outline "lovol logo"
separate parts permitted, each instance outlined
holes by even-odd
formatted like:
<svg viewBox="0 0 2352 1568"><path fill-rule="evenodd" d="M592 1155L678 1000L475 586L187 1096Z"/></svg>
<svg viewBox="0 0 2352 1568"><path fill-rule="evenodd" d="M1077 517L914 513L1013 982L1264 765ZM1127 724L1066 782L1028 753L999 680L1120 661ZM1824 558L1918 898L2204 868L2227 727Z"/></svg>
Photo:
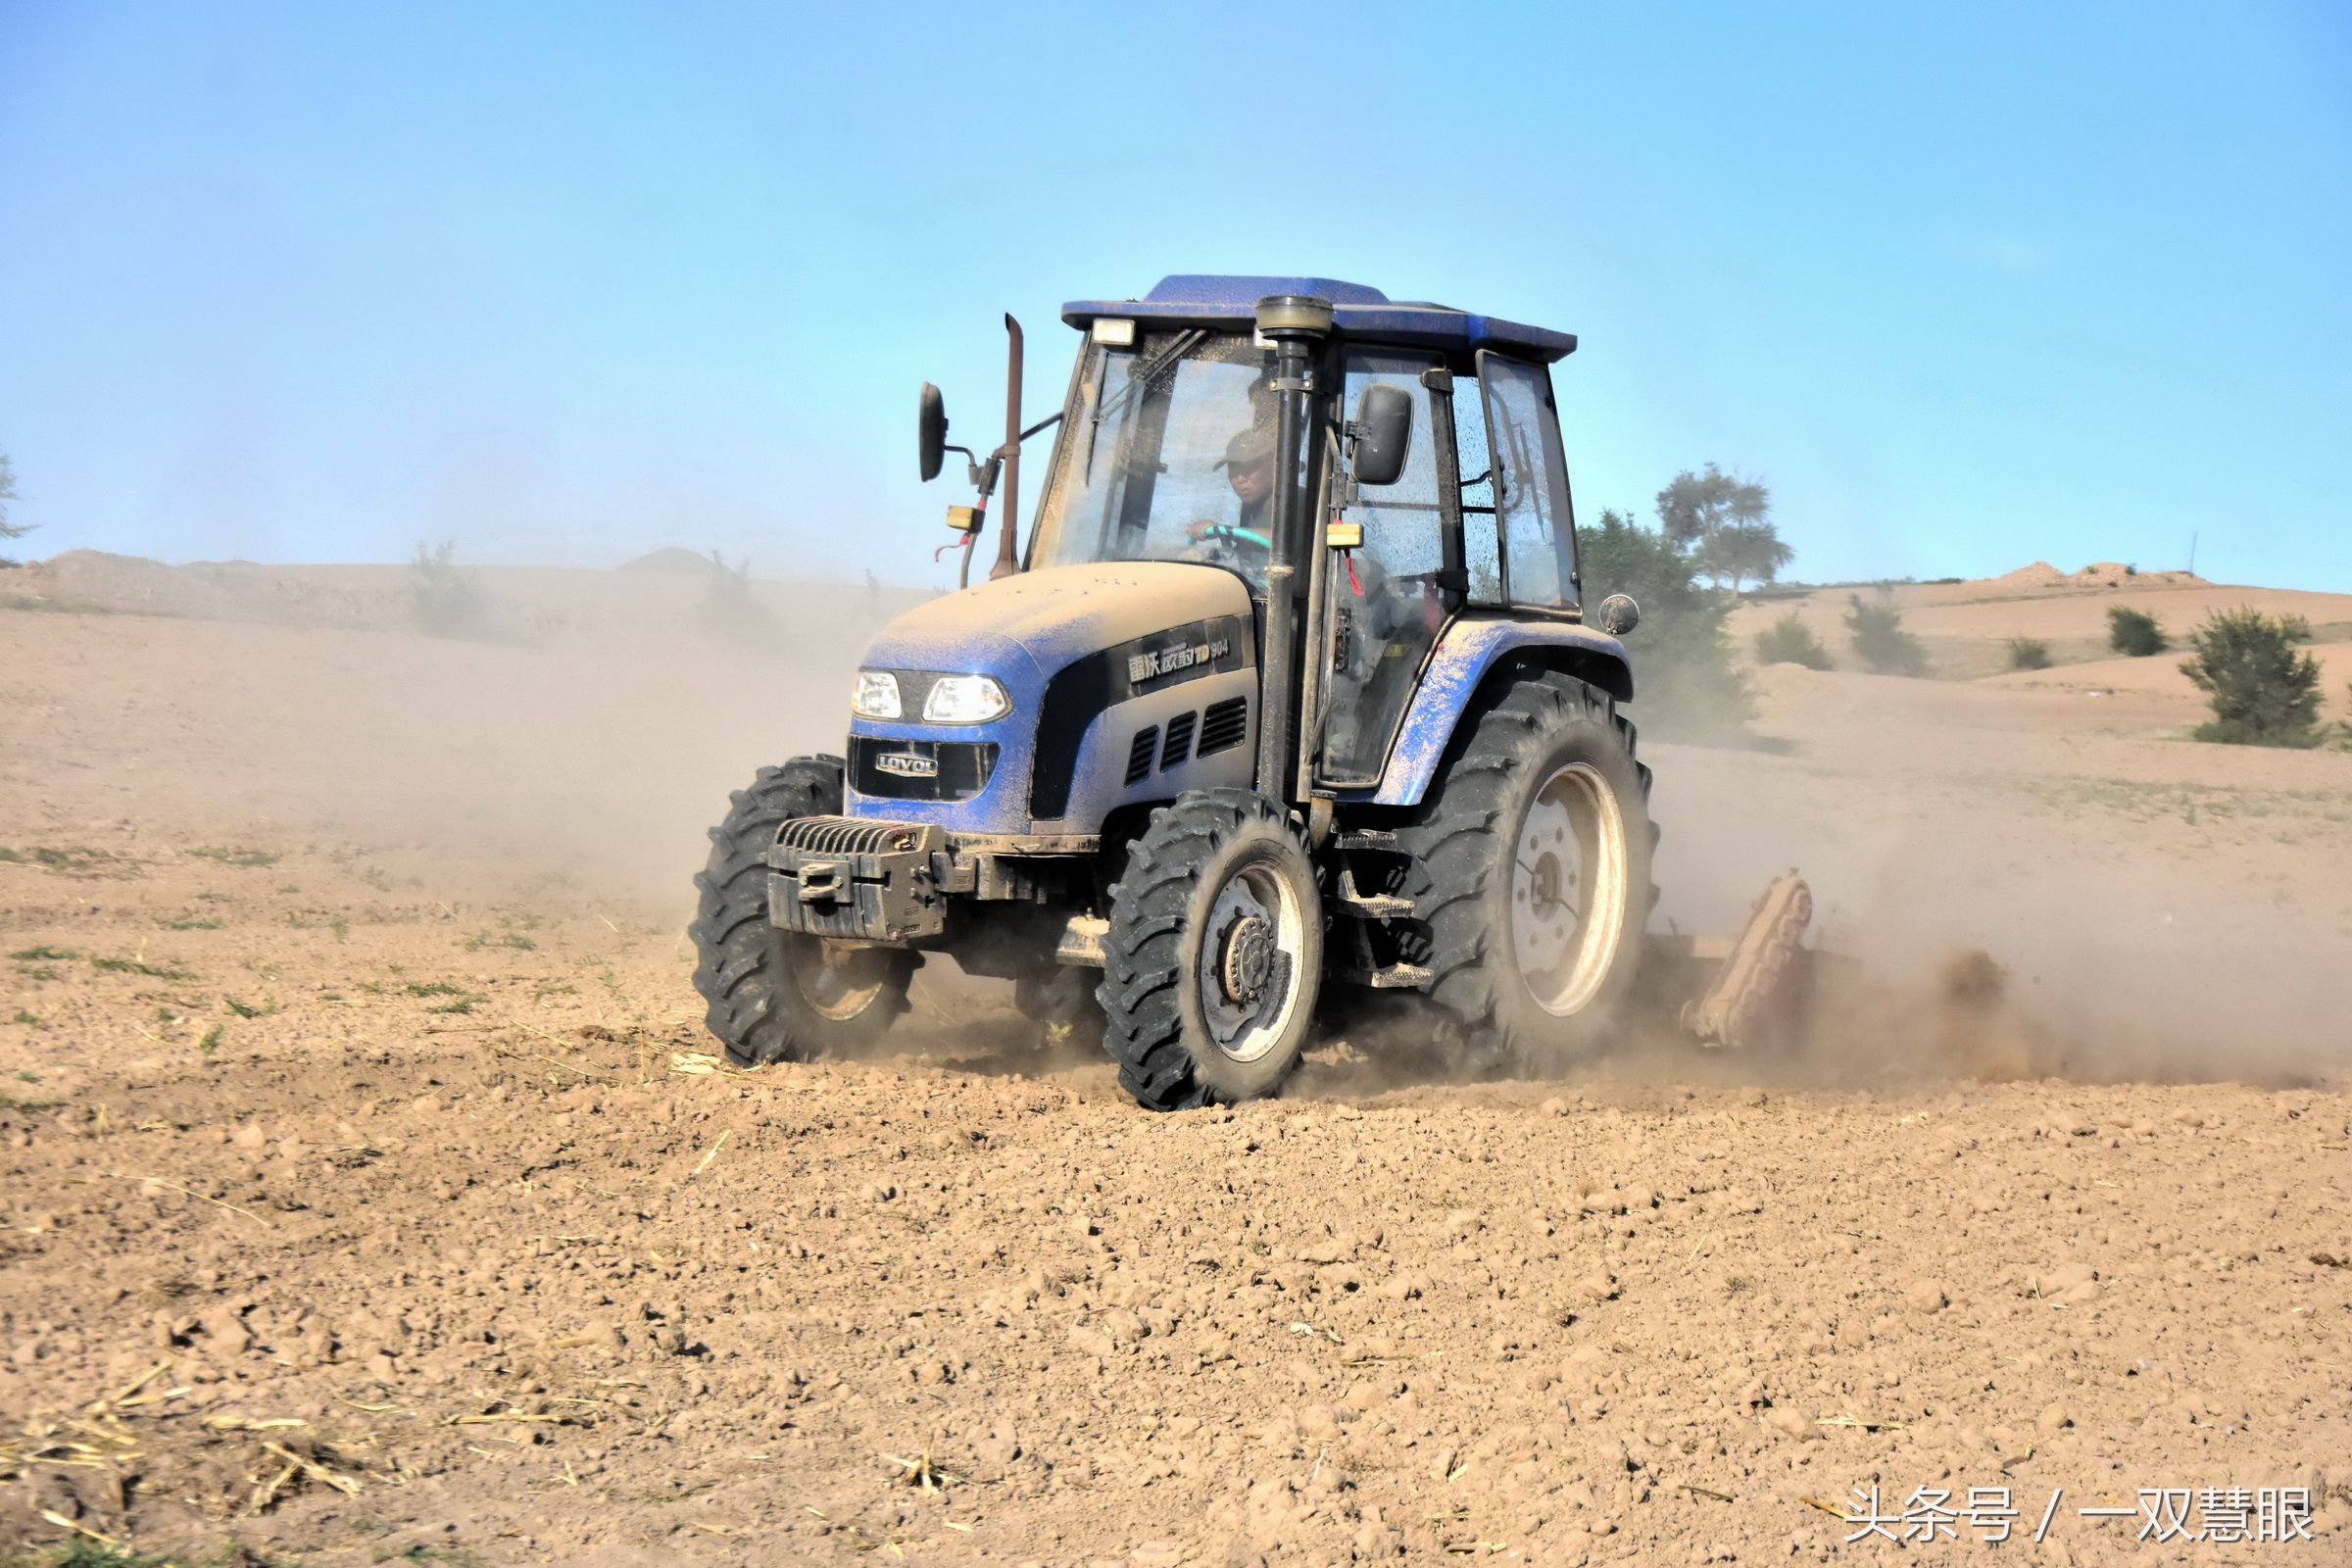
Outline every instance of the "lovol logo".
<svg viewBox="0 0 2352 1568"><path fill-rule="evenodd" d="M880 753L871 759L872 765L879 772L909 778L930 778L938 776L938 763L935 758L912 753Z"/></svg>

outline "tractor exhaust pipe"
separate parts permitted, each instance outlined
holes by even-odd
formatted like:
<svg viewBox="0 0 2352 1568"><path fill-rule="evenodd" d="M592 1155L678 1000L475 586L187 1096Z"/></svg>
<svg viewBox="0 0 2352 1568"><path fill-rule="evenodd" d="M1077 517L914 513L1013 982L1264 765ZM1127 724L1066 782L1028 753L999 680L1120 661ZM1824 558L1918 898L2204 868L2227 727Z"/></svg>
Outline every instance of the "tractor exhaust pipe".
<svg viewBox="0 0 2352 1568"><path fill-rule="evenodd" d="M1019 570L1017 547L1020 446L1023 433L1021 422L1024 357L1024 333L1018 321L1008 313L1004 318L1008 336L1006 403L998 558L989 574L992 580L1013 574Z"/></svg>
<svg viewBox="0 0 2352 1568"><path fill-rule="evenodd" d="M1273 523L1267 577L1266 644L1261 664L1260 726L1256 769L1256 790L1268 799L1290 804L1293 783L1292 751L1298 703L1297 652L1299 622L1297 583L1306 520L1301 469L1305 400L1311 388L1311 356L1334 324L1331 302L1311 296L1277 295L1260 300L1255 313L1256 330L1277 345L1277 370L1271 386L1277 395L1276 456Z"/></svg>

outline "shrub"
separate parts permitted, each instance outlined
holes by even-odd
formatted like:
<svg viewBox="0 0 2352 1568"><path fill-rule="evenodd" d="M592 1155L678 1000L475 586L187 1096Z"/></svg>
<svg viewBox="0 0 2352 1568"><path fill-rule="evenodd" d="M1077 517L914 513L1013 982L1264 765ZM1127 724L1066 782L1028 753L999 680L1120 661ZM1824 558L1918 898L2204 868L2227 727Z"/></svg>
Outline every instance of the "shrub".
<svg viewBox="0 0 2352 1568"><path fill-rule="evenodd" d="M1882 588L1877 602L1867 602L1858 594L1849 596L1849 609L1843 617L1856 655L1873 672L1908 676L1925 676L1929 664L1925 648L1918 638L1904 629L1890 590Z"/></svg>
<svg viewBox="0 0 2352 1568"><path fill-rule="evenodd" d="M419 629L429 636L452 638L477 638L484 635L487 621L485 603L473 583L454 564L454 540L446 539L434 548L419 542L412 564L412 593L415 618Z"/></svg>
<svg viewBox="0 0 2352 1568"><path fill-rule="evenodd" d="M2171 644L2153 615L2141 610L2120 605L2107 609L2111 648L2131 657L2149 657L2166 651Z"/></svg>
<svg viewBox="0 0 2352 1568"><path fill-rule="evenodd" d="M1832 663L1828 651L1797 613L1791 611L1757 633L1754 640L1757 660L1760 664L1791 663L1817 670L1831 669Z"/></svg>
<svg viewBox="0 0 2352 1568"><path fill-rule="evenodd" d="M2294 645L2309 638L2309 625L2299 616L2271 617L2249 608L2214 612L2205 625L2188 638L2192 657L2181 663L2182 672L2206 694L2216 717L2195 731L2196 739L2230 744L2305 747L2317 744L2320 667L2312 655L2297 652Z"/></svg>
<svg viewBox="0 0 2352 1568"><path fill-rule="evenodd" d="M715 548L710 554L711 569L699 613L703 624L724 642L748 649L765 648L775 642L780 628L772 612L759 597L751 582L749 558L731 565Z"/></svg>
<svg viewBox="0 0 2352 1568"><path fill-rule="evenodd" d="M13 467L7 455L0 452L0 540L16 539L30 531L33 525L13 522L9 519L8 503L18 499L14 481ZM0 566L13 566L19 564L13 560L0 557Z"/></svg>
<svg viewBox="0 0 2352 1568"><path fill-rule="evenodd" d="M20 537L31 530L32 525L12 522L8 515L8 504L18 499L11 461L5 453L0 453L0 540Z"/></svg>
<svg viewBox="0 0 2352 1568"><path fill-rule="evenodd" d="M2014 670L2027 670L2048 668L2051 662L2047 645L2043 640L2027 637L2018 637L2007 640L2010 667Z"/></svg>
<svg viewBox="0 0 2352 1568"><path fill-rule="evenodd" d="M1614 511L1603 511L1597 525L1580 530L1581 570L1586 602L1592 605L1608 593L1625 592L1640 604L1643 618L1629 640L1640 693L1638 707L1645 727L1667 736L1707 736L1736 731L1754 715L1754 702L1735 665L1725 621L1737 600L1697 585L1692 559L1656 530L1646 528Z"/></svg>

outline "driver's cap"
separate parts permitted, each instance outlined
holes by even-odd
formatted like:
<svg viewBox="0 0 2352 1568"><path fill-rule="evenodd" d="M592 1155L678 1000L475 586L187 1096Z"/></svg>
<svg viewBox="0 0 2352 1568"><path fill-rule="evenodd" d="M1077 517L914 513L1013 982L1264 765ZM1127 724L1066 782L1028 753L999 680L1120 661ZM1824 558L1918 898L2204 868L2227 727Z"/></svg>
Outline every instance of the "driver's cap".
<svg viewBox="0 0 2352 1568"><path fill-rule="evenodd" d="M1259 464L1272 462L1275 448L1275 433L1271 426L1259 422L1238 432L1226 445L1224 458L1213 466L1217 468L1253 466Z"/></svg>

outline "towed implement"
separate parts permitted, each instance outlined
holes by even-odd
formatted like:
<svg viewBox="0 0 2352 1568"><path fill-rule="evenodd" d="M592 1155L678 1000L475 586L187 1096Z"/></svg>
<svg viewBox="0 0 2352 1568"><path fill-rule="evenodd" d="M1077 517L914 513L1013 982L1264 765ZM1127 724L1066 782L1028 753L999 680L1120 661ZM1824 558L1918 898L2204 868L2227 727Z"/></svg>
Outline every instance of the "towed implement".
<svg viewBox="0 0 2352 1568"><path fill-rule="evenodd" d="M978 501L949 510L969 564L1001 484L996 561L987 580L908 611L877 635L856 676L845 751L764 768L714 829L693 932L710 1026L740 1066L869 1046L904 1008L911 971L933 954L1013 984L1015 1004L1038 1020L1097 1029L1126 1090L1146 1107L1173 1109L1273 1094L1298 1063L1317 1012L1410 1006L1500 1057L1553 1064L1604 1046L1634 1000L1652 903L1650 771L1638 758L1626 635L1640 612L1622 595L1585 611L1552 373L1575 337L1319 278L1175 276L1140 300L1073 302L1062 313L1082 341L1060 414L1025 430L1020 421L1021 333L1014 322L1004 442L985 455L950 445L943 400L925 385L919 431L923 477L961 452ZM1683 976L1688 1026L1715 1044L1745 1045L1776 1032L1799 991L1809 894L1788 877L1722 954L1669 938L1657 972ZM1055 429L1035 525L1022 542L1016 513L1021 443Z"/></svg>

